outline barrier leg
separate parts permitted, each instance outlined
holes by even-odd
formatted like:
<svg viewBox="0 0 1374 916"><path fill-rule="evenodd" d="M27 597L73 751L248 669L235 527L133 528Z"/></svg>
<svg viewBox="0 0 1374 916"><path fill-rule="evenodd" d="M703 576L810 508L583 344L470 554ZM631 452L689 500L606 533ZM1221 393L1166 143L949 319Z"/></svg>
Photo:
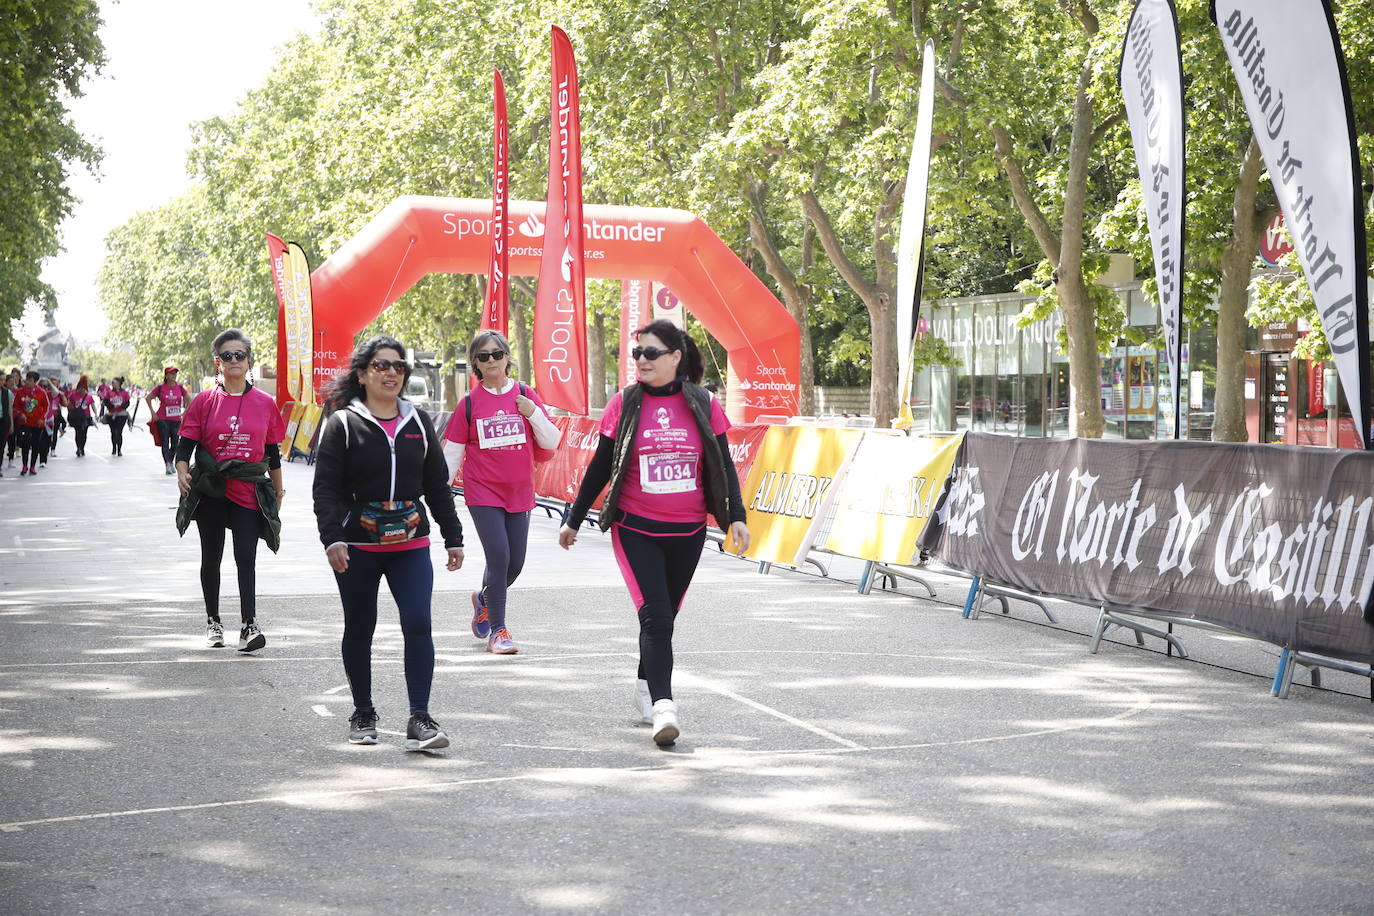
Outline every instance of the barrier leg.
<svg viewBox="0 0 1374 916"><path fill-rule="evenodd" d="M1110 623L1106 609L1102 607L1099 612L1099 616L1095 626L1093 635L1089 649L1090 654L1097 654L1099 650L1102 639Z"/></svg>
<svg viewBox="0 0 1374 916"><path fill-rule="evenodd" d="M876 576L876 567L877 565L875 561L867 561L863 570L858 588L858 593L862 595L866 595L870 594L873 587L873 583Z"/></svg>
<svg viewBox="0 0 1374 916"><path fill-rule="evenodd" d="M976 576L972 579L961 616L965 619L971 619L976 602L980 595L982 584L982 580L980 576Z"/></svg>
<svg viewBox="0 0 1374 916"><path fill-rule="evenodd" d="M1291 653L1289 649L1285 648L1281 650L1271 688L1271 696L1281 698L1281 692L1283 688L1283 684L1287 669L1291 662Z"/></svg>
<svg viewBox="0 0 1374 916"><path fill-rule="evenodd" d="M770 572L772 564L771 562L764 561L760 561L758 565L758 573L761 575L766 575Z"/></svg>

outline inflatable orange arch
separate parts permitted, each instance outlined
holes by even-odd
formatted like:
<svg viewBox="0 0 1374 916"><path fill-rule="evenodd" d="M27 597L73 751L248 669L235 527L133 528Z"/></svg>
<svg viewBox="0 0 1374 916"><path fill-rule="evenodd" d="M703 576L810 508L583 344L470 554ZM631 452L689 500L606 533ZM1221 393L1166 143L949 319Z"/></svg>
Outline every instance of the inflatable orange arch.
<svg viewBox="0 0 1374 916"><path fill-rule="evenodd" d="M800 352L800 334L794 317L702 220L685 210L588 204L584 209L586 275L590 278L654 280L668 287L728 352L726 408L733 422L749 422L763 415L797 414ZM491 200L406 196L394 201L312 273L315 385L320 393L336 372L347 364L357 334L423 277L431 273L485 273L490 252ZM511 201L510 272L534 277L539 270L543 246L544 202ZM285 365L284 341L279 341L279 364Z"/></svg>

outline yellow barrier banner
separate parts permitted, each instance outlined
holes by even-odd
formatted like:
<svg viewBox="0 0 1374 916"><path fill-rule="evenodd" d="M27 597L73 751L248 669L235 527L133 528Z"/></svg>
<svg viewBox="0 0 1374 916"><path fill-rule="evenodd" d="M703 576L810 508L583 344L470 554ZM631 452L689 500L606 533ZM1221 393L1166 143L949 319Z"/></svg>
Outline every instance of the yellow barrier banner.
<svg viewBox="0 0 1374 916"><path fill-rule="evenodd" d="M314 404L304 405L296 432L292 447L308 457L312 451L312 440L323 413L322 407Z"/></svg>
<svg viewBox="0 0 1374 916"><path fill-rule="evenodd" d="M286 432L280 447L282 458L288 460L291 456L290 450L300 422L305 410L305 404L296 401L291 407L291 412L286 424Z"/></svg>
<svg viewBox="0 0 1374 916"><path fill-rule="evenodd" d="M913 438L869 434L860 443L838 488L835 516L824 548L838 554L888 564L910 565L916 560L917 542L945 486L958 451L963 435Z"/></svg>
<svg viewBox="0 0 1374 916"><path fill-rule="evenodd" d="M742 490L747 509L747 520L752 543L746 555L751 559L797 566L803 563L834 496L831 490L847 459L863 436L862 430L807 427L774 426L768 429ZM726 545L727 550L735 550L732 538Z"/></svg>

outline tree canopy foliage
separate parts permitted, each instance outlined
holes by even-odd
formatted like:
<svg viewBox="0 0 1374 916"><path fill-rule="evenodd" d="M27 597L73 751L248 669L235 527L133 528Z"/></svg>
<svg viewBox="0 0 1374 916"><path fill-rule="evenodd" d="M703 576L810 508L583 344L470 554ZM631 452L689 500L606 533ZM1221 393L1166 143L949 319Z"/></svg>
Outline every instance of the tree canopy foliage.
<svg viewBox="0 0 1374 916"><path fill-rule="evenodd" d="M0 344L10 340L10 322L23 314L26 303L39 303L49 314L56 305L52 289L40 279L42 261L60 252L59 225L75 203L67 181L73 164L93 168L100 158L97 149L74 129L67 106L68 99L81 95L83 82L101 68L105 54L98 33L101 21L96 0L8 0L3 5L3 23L0 27Z"/></svg>
<svg viewBox="0 0 1374 916"><path fill-rule="evenodd" d="M201 184L181 199L135 217L111 236L101 287L116 338L130 342L150 366L175 353L186 364L206 356L205 335L229 323L270 339L276 316L262 236L264 229L301 242L317 264L401 193L486 197L490 186L490 69L500 67L506 79L511 119L512 198L542 198L547 144L548 25L566 28L579 55L587 202L681 206L699 213L776 292L803 326L803 383L872 384L871 412L883 422L896 411L895 251L924 41L932 37L940 54L925 282L926 298L1030 290L1038 297L1022 318L1029 322L1060 308L1080 410L1075 429L1100 435L1096 358L1128 330L1119 299L1093 282L1111 251L1131 251L1143 276L1153 271L1131 144L1115 76L1130 0L976 0L950 5L921 0L489 0L320 0L322 28L287 45L270 76L233 112L197 125L190 163ZM1178 0L1188 94L1189 192L1186 285L1189 320L1244 330L1245 299L1254 257L1253 227L1275 204L1250 148L1250 129L1204 0ZM480 307L481 278L432 276L407 294L377 322L420 348L455 355L474 330ZM1371 11L1367 4L1338 3L1354 87L1370 86ZM531 285L520 282L514 304L518 353ZM1363 143L1371 132L1370 99L1357 99ZM611 293L592 295L603 313L614 305Z"/></svg>

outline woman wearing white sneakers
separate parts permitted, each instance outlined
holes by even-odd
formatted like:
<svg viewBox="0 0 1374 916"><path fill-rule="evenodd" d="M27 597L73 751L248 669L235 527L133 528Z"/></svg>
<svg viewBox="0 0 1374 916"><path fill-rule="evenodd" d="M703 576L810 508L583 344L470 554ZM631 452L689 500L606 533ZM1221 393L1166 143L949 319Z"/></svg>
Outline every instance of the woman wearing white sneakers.
<svg viewBox="0 0 1374 916"><path fill-rule="evenodd" d="M681 733L671 687L673 626L704 546L708 512L747 551L749 540L744 503L725 434L730 425L716 399L700 385L703 372L702 358L690 336L669 322L660 319L638 331L634 351L639 381L613 397L602 415L598 447L558 536L560 545L568 550L576 541L579 528L595 498L610 483L598 520L602 530L610 529L616 558L639 616L640 659L635 703L642 720L652 725L654 741L661 746L672 745Z"/></svg>
<svg viewBox="0 0 1374 916"><path fill-rule="evenodd" d="M486 650L495 654L515 654L518 650L506 623L507 591L522 571L526 554L531 511L535 508L534 473L536 448L555 449L561 436L535 392L510 378L513 373L508 340L494 329L479 332L468 347L469 365L479 373L481 383L466 395L453 413L446 429L444 451L451 481L461 466L464 498L484 550L486 565L482 589L471 594L473 610L472 631L475 637L486 640Z"/></svg>

